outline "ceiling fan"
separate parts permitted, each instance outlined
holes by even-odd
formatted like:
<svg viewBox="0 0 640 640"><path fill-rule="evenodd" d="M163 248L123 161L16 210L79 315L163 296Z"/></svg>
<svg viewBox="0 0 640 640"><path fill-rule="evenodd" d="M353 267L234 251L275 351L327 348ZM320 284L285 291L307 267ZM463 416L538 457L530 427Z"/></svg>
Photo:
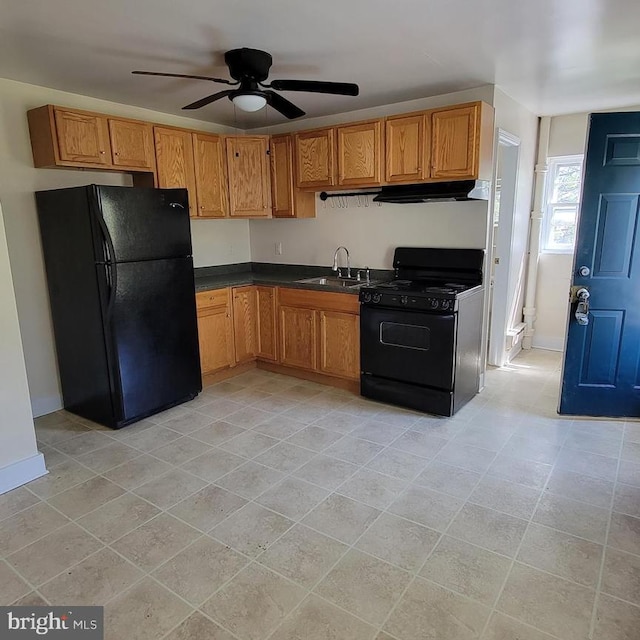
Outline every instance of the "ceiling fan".
<svg viewBox="0 0 640 640"><path fill-rule="evenodd" d="M257 111L268 104L287 118L292 119L304 116L305 112L294 104L271 89L278 91L299 91L354 96L359 94L358 84L349 83L300 80L276 80L266 83L272 63L272 56L267 52L249 48L241 48L227 51L224 56L230 75L235 81L219 78L196 75L142 71L132 71L133 74L196 79L215 82L239 87L211 94L182 108L186 110L198 109L227 96L241 110L249 112Z"/></svg>

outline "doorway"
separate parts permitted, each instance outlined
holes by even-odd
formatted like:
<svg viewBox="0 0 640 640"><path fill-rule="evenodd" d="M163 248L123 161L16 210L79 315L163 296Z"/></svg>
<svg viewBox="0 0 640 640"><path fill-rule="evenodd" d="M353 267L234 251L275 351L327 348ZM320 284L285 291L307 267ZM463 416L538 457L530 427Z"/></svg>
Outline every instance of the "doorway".
<svg viewBox="0 0 640 640"><path fill-rule="evenodd" d="M489 365L501 367L508 362L507 349L507 341L510 319L508 304L513 222L521 139L499 128L496 161L496 177L494 187L493 207L490 214L490 227L491 248L486 268L488 288L488 331L487 361Z"/></svg>

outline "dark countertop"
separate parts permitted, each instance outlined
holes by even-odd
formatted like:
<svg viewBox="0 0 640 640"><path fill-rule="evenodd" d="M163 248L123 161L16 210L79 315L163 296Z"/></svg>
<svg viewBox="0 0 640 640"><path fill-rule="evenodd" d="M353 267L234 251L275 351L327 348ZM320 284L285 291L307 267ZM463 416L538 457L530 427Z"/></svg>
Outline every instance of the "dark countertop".
<svg viewBox="0 0 640 640"><path fill-rule="evenodd" d="M346 293L357 295L360 287L347 287L327 285L320 285L296 282L302 279L335 275L329 267L322 267L306 265L290 265L266 263L242 263L237 264L195 268L195 285L196 291L204 291L236 286L257 284ZM389 280L393 278L393 270L375 270L371 269L371 281Z"/></svg>

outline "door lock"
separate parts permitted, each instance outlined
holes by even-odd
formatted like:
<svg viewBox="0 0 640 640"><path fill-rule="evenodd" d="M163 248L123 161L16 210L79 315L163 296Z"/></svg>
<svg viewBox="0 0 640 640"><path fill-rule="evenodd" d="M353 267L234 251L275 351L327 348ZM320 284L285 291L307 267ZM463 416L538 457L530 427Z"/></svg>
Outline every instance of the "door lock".
<svg viewBox="0 0 640 640"><path fill-rule="evenodd" d="M574 314L578 324L585 326L589 324L589 303L590 293L586 287L574 287L571 289L575 289L575 301L577 301L577 306Z"/></svg>

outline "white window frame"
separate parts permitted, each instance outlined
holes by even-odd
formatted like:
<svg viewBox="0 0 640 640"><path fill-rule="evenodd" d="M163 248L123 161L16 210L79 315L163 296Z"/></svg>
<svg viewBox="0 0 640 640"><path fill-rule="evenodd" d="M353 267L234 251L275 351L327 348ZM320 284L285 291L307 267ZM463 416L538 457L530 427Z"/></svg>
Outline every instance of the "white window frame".
<svg viewBox="0 0 640 640"><path fill-rule="evenodd" d="M553 192L553 188L558 166L565 164L581 164L581 182L584 176L584 155L580 155L555 156L547 158L547 173L545 183L544 207L542 225L542 232L541 253L550 254L573 254L575 249L575 245L563 248L551 246L549 240L551 229L550 223L553 212L553 208L564 205L576 206L576 238L577 236L577 227L581 201L579 200L575 203L557 203L549 201ZM580 198L582 194L582 184L581 189Z"/></svg>

